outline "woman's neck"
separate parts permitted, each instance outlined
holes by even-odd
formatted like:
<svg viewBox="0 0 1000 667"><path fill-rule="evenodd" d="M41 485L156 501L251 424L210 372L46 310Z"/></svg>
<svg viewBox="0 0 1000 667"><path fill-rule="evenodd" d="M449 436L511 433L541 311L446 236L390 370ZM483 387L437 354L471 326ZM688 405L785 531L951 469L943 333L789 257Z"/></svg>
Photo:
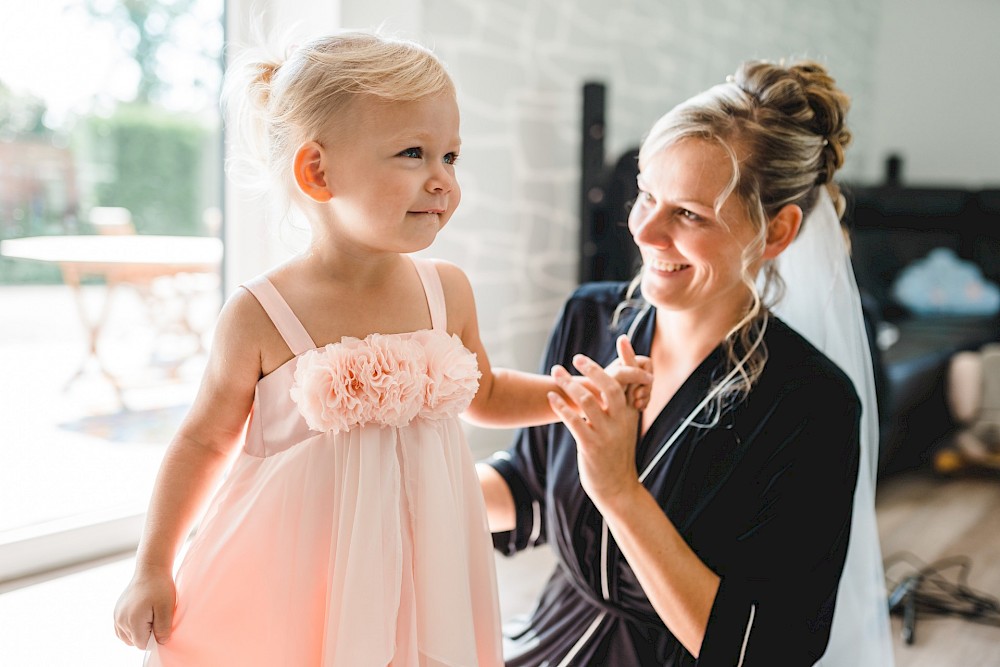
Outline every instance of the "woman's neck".
<svg viewBox="0 0 1000 667"><path fill-rule="evenodd" d="M739 321L737 317L716 311L712 312L673 311L658 309L656 315L656 323L651 352L651 356L693 369L724 340L732 329Z"/></svg>
<svg viewBox="0 0 1000 667"><path fill-rule="evenodd" d="M649 355L653 366L653 381L649 403L641 418L641 433L645 434L661 411L690 376L724 339L737 320L719 317L717 311L706 313L679 312L661 309L656 312L655 328Z"/></svg>

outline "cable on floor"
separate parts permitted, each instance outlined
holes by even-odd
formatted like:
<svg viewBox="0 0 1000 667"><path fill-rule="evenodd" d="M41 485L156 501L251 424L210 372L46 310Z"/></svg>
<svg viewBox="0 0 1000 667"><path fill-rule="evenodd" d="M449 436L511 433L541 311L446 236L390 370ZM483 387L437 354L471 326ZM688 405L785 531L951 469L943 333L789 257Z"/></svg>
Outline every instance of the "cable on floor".
<svg viewBox="0 0 1000 667"><path fill-rule="evenodd" d="M913 644L915 636L914 632L917 619L933 616L956 616L973 622L1000 627L1000 599L969 587L967 583L971 567L971 559L961 555L944 558L928 564L909 552L900 552L885 559L884 564L887 585L889 613L903 617L903 639L906 644ZM891 571L902 572L890 577Z"/></svg>

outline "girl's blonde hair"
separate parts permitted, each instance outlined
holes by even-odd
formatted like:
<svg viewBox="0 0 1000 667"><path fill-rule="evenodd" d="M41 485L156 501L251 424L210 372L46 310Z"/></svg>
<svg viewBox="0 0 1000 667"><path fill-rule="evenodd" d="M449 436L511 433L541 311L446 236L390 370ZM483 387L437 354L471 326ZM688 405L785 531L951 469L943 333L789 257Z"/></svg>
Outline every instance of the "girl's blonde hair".
<svg viewBox="0 0 1000 667"><path fill-rule="evenodd" d="M845 123L850 100L820 63L806 60L789 65L759 61L744 62L734 76L672 109L655 123L639 150L640 169L654 154L683 139L693 138L713 142L724 148L732 164L732 179L714 204L717 215L729 195L735 195L755 230L755 239L744 251L742 259L743 280L751 296L751 304L726 337L729 368L741 367L715 404L716 418L723 406L744 396L753 386L767 361L767 349L761 344L769 307L779 300L784 288L771 260L763 264L760 289L750 269L760 260L766 242L768 222L787 204L799 205L806 217L817 201L819 187L827 187L840 215L844 209L844 199L832 177L844 162L844 152L852 137ZM629 288L628 298L632 300L641 279L637 277Z"/></svg>
<svg viewBox="0 0 1000 667"><path fill-rule="evenodd" d="M440 60L426 48L413 42L365 32L341 32L288 48L280 55L268 46L244 49L227 69L222 98L227 115L234 156L227 165L231 177L263 193L276 183L283 184L288 195L296 192L292 172L294 154L304 142L320 139L343 124L357 101L365 97L389 101L412 101L443 94L455 94L454 84Z"/></svg>

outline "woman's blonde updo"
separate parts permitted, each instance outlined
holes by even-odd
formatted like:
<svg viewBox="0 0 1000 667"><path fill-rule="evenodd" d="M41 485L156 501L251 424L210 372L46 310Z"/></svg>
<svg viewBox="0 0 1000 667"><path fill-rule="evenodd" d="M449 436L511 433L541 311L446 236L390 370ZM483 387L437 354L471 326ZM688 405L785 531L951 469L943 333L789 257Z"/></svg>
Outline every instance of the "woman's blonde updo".
<svg viewBox="0 0 1000 667"><path fill-rule="evenodd" d="M364 32L342 32L275 52L266 47L245 49L227 70L223 93L235 158L228 165L232 177L257 190L266 191L275 183L283 183L290 192L295 192L292 170L294 155L301 143L326 137L350 116L353 104L364 96L390 101L411 101L446 93L455 95L453 82L439 59L424 47L412 42Z"/></svg>
<svg viewBox="0 0 1000 667"><path fill-rule="evenodd" d="M765 298L772 303L779 298L784 288L771 262L763 264L760 288L750 268L758 263L765 246L768 221L787 204L799 205L806 217L817 201L820 187L827 187L841 215L845 204L833 177L844 162L844 152L852 137L845 123L850 100L822 65L811 60L788 64L749 60L724 82L678 105L656 122L639 150L640 169L657 152L685 138L695 138L717 143L730 155L734 177L716 202L717 213L728 196L735 194L756 231L756 241L743 252L743 276L753 301L727 338L731 363L735 364L746 355L747 359L735 385L726 394L731 397L749 391L766 362L766 351L760 344L762 326L766 326Z"/></svg>
<svg viewBox="0 0 1000 667"><path fill-rule="evenodd" d="M851 134L845 123L850 101L821 64L809 60L786 67L760 61L745 63L736 74L732 83L756 101L756 127L750 125L744 130L742 140L752 155L743 166L745 170L760 174L761 187L761 202L767 215L774 215L785 203L797 203L807 215L814 204L817 193L811 186L832 184L835 172L844 164L844 153L851 140ZM779 160L776 151L782 151L785 157Z"/></svg>

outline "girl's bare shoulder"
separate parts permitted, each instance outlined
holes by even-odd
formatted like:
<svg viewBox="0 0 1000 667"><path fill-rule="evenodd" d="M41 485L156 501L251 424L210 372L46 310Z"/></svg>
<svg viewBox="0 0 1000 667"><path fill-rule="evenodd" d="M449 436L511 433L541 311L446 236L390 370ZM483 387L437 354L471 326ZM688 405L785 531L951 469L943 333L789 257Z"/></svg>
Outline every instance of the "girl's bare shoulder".
<svg viewBox="0 0 1000 667"><path fill-rule="evenodd" d="M471 283L467 275L460 267L453 263L445 260L435 259L434 263L440 277L447 307L449 325L449 329L456 333L462 331L469 322L475 322L476 308L474 295Z"/></svg>
<svg viewBox="0 0 1000 667"><path fill-rule="evenodd" d="M264 308L254 295L244 285L233 290L220 311L215 330L213 345L223 355L221 360L228 366L234 364L242 366L253 365L258 376L265 375L285 361L290 355L287 346Z"/></svg>
<svg viewBox="0 0 1000 667"><path fill-rule="evenodd" d="M434 258L433 262L441 279L446 298L450 296L461 297L471 297L472 291L470 280L464 271L457 265L448 261Z"/></svg>
<svg viewBox="0 0 1000 667"><path fill-rule="evenodd" d="M270 319L260 302L247 288L241 285L232 291L221 309L217 323L217 334L221 333L238 338L245 342L255 339L259 339L261 333L269 328L274 328L270 324Z"/></svg>

